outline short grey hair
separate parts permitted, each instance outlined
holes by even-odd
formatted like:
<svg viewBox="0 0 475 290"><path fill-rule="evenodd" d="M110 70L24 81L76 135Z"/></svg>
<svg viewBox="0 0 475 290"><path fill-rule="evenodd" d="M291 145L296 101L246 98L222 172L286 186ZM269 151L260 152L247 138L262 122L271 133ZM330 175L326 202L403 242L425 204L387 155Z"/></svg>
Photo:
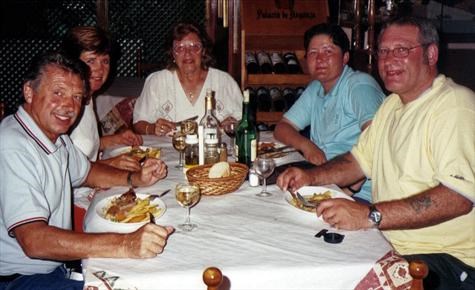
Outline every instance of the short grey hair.
<svg viewBox="0 0 475 290"><path fill-rule="evenodd" d="M417 27L419 30L418 40L420 44L427 47L429 45L434 44L439 48L439 36L436 28L430 20L426 19L419 18L413 17L403 17L399 18L395 18L385 23L379 34L378 40L378 44L380 43L381 37L384 32L388 27L395 26L402 26L407 25Z"/></svg>

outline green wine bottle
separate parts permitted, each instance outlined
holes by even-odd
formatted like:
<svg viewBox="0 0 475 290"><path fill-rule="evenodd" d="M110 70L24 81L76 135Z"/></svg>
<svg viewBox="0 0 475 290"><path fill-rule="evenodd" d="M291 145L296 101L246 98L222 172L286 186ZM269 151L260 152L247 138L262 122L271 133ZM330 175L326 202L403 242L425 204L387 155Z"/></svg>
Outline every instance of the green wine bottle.
<svg viewBox="0 0 475 290"><path fill-rule="evenodd" d="M239 123L236 132L236 145L235 151L238 158L237 162L245 164L249 167L251 167L252 163L256 157L257 153L257 131L253 116L251 116L252 112L250 105L250 98L249 91L245 90L244 92L242 120Z"/></svg>

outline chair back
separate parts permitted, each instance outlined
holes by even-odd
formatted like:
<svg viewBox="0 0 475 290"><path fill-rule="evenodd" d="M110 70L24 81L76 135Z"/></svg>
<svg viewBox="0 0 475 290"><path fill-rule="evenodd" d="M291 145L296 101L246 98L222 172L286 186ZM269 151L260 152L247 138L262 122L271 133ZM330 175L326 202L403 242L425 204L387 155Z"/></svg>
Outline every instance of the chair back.
<svg viewBox="0 0 475 290"><path fill-rule="evenodd" d="M423 284L423 280L428 274L428 267L426 263L424 261L420 260L414 260L409 263L409 270L410 274L413 278L412 284L410 289L413 290L422 290L424 289Z"/></svg>
<svg viewBox="0 0 475 290"><path fill-rule="evenodd" d="M209 267L204 270L203 275L203 280L204 282L207 286L207 290L218 290L218 289L221 284L223 280L223 277L221 271L216 267Z"/></svg>

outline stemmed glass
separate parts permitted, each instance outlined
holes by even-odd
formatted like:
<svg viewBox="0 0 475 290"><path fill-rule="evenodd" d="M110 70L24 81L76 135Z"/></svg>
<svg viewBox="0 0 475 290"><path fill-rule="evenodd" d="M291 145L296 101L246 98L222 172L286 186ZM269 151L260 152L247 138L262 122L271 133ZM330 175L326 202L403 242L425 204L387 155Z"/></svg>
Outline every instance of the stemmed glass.
<svg viewBox="0 0 475 290"><path fill-rule="evenodd" d="M184 167L183 160L183 156L185 148L185 136L183 133L179 132L175 132L172 138L172 142L174 149L178 151L179 153L179 164L175 167L178 168L182 168Z"/></svg>
<svg viewBox="0 0 475 290"><path fill-rule="evenodd" d="M178 227L184 231L191 231L197 227L197 225L191 223L190 216L191 207L197 203L200 198L200 189L198 185L190 184L180 183L176 185L175 193L177 202L183 207L187 209L187 212L184 224L179 224Z"/></svg>
<svg viewBox="0 0 475 290"><path fill-rule="evenodd" d="M264 155L257 157L254 161L254 167L257 173L257 174L261 176L263 180L263 184L262 191L256 194L257 196L262 197L266 197L271 196L271 193L267 191L266 179L272 174L276 166L273 158L268 157Z"/></svg>
<svg viewBox="0 0 475 290"><path fill-rule="evenodd" d="M230 136L230 144L229 148L231 153L231 155L234 159L235 155L235 138L236 132L237 122L227 122L224 126L224 131L229 138Z"/></svg>

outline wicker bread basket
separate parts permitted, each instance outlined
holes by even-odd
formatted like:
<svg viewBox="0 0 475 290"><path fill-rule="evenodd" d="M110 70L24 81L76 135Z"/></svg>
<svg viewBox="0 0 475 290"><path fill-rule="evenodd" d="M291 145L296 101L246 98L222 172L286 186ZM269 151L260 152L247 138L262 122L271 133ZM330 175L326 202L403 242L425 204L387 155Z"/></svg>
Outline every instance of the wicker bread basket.
<svg viewBox="0 0 475 290"><path fill-rule="evenodd" d="M245 164L237 163L229 163L231 170L230 176L221 178L209 178L208 175L210 169L212 165L211 164L192 167L186 171L188 182L198 184L202 195L220 195L232 192L237 190L241 185L243 183L248 172L248 168Z"/></svg>

